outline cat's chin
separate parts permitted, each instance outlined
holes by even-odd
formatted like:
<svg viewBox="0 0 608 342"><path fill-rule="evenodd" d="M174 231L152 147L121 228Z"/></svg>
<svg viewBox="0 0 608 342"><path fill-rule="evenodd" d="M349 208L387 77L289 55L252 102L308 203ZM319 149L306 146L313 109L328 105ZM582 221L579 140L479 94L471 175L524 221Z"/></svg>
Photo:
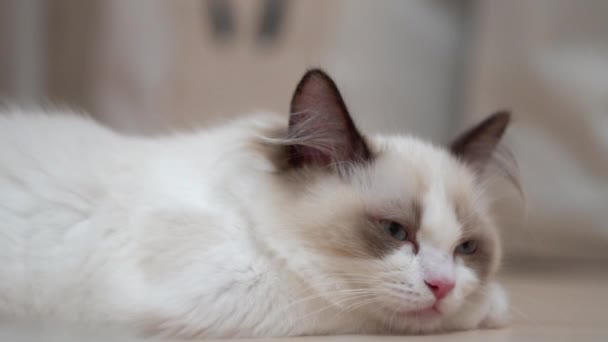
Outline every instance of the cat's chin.
<svg viewBox="0 0 608 342"><path fill-rule="evenodd" d="M446 331L456 331L476 329L493 329L502 328L508 325L510 321L508 298L507 294L501 285L495 283L491 283L485 286L484 291L470 297L467 303L459 309L447 316L442 329Z"/></svg>
<svg viewBox="0 0 608 342"><path fill-rule="evenodd" d="M440 332L444 332L477 329L495 329L507 326L510 318L509 314L508 297L502 286L496 283L489 283L481 296L465 305L451 308L447 307L435 306L412 309L403 309L390 305L383 306L378 312L382 321L390 326L393 334L411 333L430 334Z"/></svg>
<svg viewBox="0 0 608 342"><path fill-rule="evenodd" d="M383 310L385 315L403 318L413 320L411 319L422 320L433 320L441 318L444 314L434 305L432 306L419 309L394 309L384 308Z"/></svg>

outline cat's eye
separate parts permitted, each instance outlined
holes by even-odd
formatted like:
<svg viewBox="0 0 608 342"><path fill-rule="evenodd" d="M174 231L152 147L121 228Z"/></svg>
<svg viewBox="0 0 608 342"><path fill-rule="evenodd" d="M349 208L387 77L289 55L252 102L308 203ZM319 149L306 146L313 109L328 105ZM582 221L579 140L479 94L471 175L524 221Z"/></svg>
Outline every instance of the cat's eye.
<svg viewBox="0 0 608 342"><path fill-rule="evenodd" d="M478 245L476 240L468 240L464 242L463 242L456 247L455 252L455 253L459 254L468 255L475 253L477 250Z"/></svg>
<svg viewBox="0 0 608 342"><path fill-rule="evenodd" d="M385 221L387 222L383 222L386 232L390 234L394 239L401 241L407 241L409 236L407 230L400 224L396 222L392 221Z"/></svg>

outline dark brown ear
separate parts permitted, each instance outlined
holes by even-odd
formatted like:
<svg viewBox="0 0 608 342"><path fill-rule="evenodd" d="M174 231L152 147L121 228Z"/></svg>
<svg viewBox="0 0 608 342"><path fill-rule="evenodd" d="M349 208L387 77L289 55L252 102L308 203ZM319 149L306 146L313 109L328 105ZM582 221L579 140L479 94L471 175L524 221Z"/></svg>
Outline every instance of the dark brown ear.
<svg viewBox="0 0 608 342"><path fill-rule="evenodd" d="M494 152L509 124L511 114L507 111L501 111L493 114L461 135L451 144L450 149L453 154L466 163L470 165L479 172L482 172L488 162L491 158Z"/></svg>
<svg viewBox="0 0 608 342"><path fill-rule="evenodd" d="M289 162L292 167L308 166L328 166L332 164L367 161L372 157L364 139L358 131L350 115L335 82L323 71L318 69L308 70L297 86L291 102L288 135L290 141Z"/></svg>

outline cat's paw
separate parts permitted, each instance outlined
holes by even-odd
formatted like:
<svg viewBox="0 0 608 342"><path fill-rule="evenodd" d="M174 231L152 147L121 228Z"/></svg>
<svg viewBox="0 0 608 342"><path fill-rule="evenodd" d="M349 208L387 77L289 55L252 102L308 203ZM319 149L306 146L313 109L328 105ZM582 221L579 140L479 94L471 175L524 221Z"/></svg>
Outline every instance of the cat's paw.
<svg viewBox="0 0 608 342"><path fill-rule="evenodd" d="M482 320L479 325L479 329L495 329L504 327L508 325L510 321L509 302L508 295L502 286L496 283L491 283L487 288L488 311Z"/></svg>

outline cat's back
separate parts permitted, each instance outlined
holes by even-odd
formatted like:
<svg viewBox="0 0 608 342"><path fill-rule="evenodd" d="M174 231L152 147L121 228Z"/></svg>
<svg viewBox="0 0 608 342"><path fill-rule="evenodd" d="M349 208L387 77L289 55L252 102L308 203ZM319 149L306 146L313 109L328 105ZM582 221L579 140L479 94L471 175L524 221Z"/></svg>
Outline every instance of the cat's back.
<svg viewBox="0 0 608 342"><path fill-rule="evenodd" d="M121 134L110 129L88 117L71 112L25 111L14 110L0 113L0 203L22 208L25 203L17 196L12 198L10 189L23 193L37 194L38 199L57 197L58 193L43 195L50 191L59 190L65 195L81 194L83 199L94 196L96 192L127 187L131 190L152 191L156 189L162 192L179 185L189 186L221 183L227 178L244 178L240 173L243 165L252 166L256 165L263 169L272 169L271 165L252 148L251 138L262 135L282 124L280 116L264 113L256 114L212 128L192 130L150 137L140 137ZM148 188L150 184L156 184L153 189ZM233 175L236 169L240 175ZM167 182L167 189L162 187Z"/></svg>
<svg viewBox="0 0 608 342"><path fill-rule="evenodd" d="M61 167L68 167L70 162L75 160L84 161L91 158L93 152L100 152L111 147L117 143L117 135L89 118L72 113L58 113L39 111L26 112L14 110L9 112L0 112L0 168L5 174L9 168L23 170L29 167L38 168L43 168L49 172L53 169Z"/></svg>
<svg viewBox="0 0 608 342"><path fill-rule="evenodd" d="M3 205L0 209L0 215L11 215L31 218L28 213L40 212L40 205L53 203L73 206L84 205L83 197L88 197L85 191L94 191L96 181L103 171L101 166L109 163L111 151L121 145L119 136L88 118L71 113L27 112L15 111L0 113L0 190L0 201Z"/></svg>
<svg viewBox="0 0 608 342"><path fill-rule="evenodd" d="M0 227L3 232L23 230L15 227L27 226L27 229L35 229L34 219L46 213L54 217L40 217L45 226L67 213L80 213L88 216L104 202L119 203L129 206L144 201L150 206L162 205L173 200L176 205L188 205L192 202L217 202L215 191L225 191L222 184L233 184L236 178L240 183L249 181L240 170L261 163L261 168L270 168L265 161L247 147L249 138L262 133L277 122L276 116L257 115L213 128L154 137L137 137L120 134L86 117L73 113L12 111L0 113Z"/></svg>

